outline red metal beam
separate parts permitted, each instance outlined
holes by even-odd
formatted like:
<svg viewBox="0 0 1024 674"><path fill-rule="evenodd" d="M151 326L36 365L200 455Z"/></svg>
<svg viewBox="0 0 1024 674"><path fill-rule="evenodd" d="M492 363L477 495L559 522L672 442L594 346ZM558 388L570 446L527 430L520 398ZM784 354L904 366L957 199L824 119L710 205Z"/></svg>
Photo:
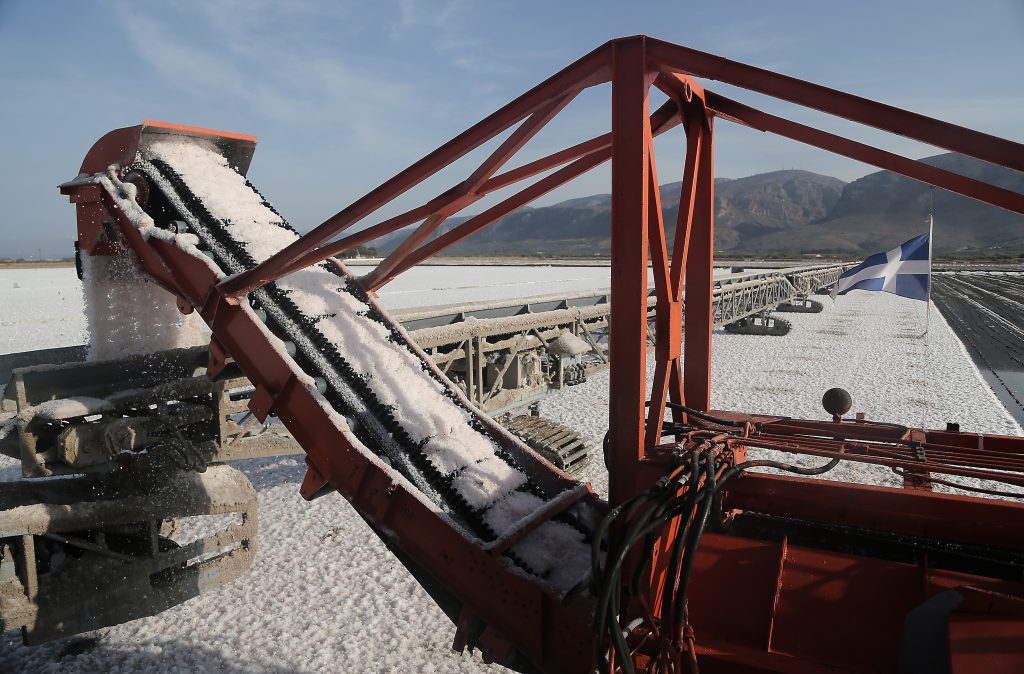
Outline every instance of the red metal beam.
<svg viewBox="0 0 1024 674"><path fill-rule="evenodd" d="M512 169L492 178L482 186L481 193L488 193L499 189L539 174L550 169L598 151L610 148L611 144L611 137L609 133L591 139L516 168Z"/></svg>
<svg viewBox="0 0 1024 674"><path fill-rule="evenodd" d="M389 279L388 274L396 268L404 257L421 242L434 232L438 226L444 222L449 216L446 212L431 214L424 222L411 233L370 272L360 279L360 283L366 291L373 292Z"/></svg>
<svg viewBox="0 0 1024 674"><path fill-rule="evenodd" d="M700 164L698 160L705 137L703 130L705 117L702 110L700 114L690 114L686 122L686 132L687 144L683 178L680 189L680 199L671 264L670 278L674 294L673 299L678 302L682 299L683 277L682 273L688 254L693 227L693 221L697 196L697 180Z"/></svg>
<svg viewBox="0 0 1024 674"><path fill-rule="evenodd" d="M528 118L469 176L460 189L463 195L474 195L480 186L486 181L575 98L578 92L572 92L543 107ZM389 280L389 276L407 254L413 250L424 240L451 214L468 205L465 199L456 199L452 204L434 213L429 217L365 277L360 280L366 290L374 291Z"/></svg>
<svg viewBox="0 0 1024 674"><path fill-rule="evenodd" d="M649 164L646 141L648 118L648 93L652 77L648 68L643 39L618 41L614 42L612 83L611 302L614 308L610 317L612 340L610 364L609 425L610 444L609 467L609 503L614 507L634 495L642 488L637 482L637 466L642 457L644 442L646 385L646 369L648 176Z"/></svg>
<svg viewBox="0 0 1024 674"><path fill-rule="evenodd" d="M601 150L610 149L613 135L609 132L516 168L507 171L490 179L477 191L481 194L486 194L531 177L555 167ZM653 135L657 136L673 128L680 123L680 106L676 101L669 99L650 115L650 125Z"/></svg>
<svg viewBox="0 0 1024 674"><path fill-rule="evenodd" d="M610 50L606 44L569 66L413 164L330 218L297 241L248 271L225 280L219 288L227 296L240 296L265 283L278 277L295 262L358 221L532 113L553 99L607 81Z"/></svg>
<svg viewBox="0 0 1024 674"><path fill-rule="evenodd" d="M446 233L423 245L404 259L380 285L386 283L416 264L447 249L451 246L499 219L508 215L546 194L607 161L611 156L610 144L602 149L591 151L567 166L544 178ZM658 135L674 127L679 120L674 103L668 102L649 117L653 135ZM480 190L487 188L487 183Z"/></svg>
<svg viewBox="0 0 1024 674"><path fill-rule="evenodd" d="M682 271L685 283L684 316L683 396L688 406L704 411L710 409L710 384L713 274L714 208L713 117L708 116L700 128L700 139L697 160L690 240Z"/></svg>
<svg viewBox="0 0 1024 674"><path fill-rule="evenodd" d="M680 72L716 80L824 112L836 116L1019 171L1024 171L1024 145L861 97L693 49L646 37L648 58L664 72Z"/></svg>
<svg viewBox="0 0 1024 674"><path fill-rule="evenodd" d="M713 172L712 119L706 105L704 89L689 77L675 73L661 73L656 80L657 86L677 101L683 111L687 136L687 149L670 273L675 302L682 300L684 273L687 286L685 336L686 349L682 374L677 360L670 372L669 392L675 401L705 410L710 407L711 307L713 252L714 179ZM691 263L689 259L691 241L696 247L697 257Z"/></svg>
<svg viewBox="0 0 1024 674"><path fill-rule="evenodd" d="M713 111L757 130L769 132L900 174L971 198L1015 212L1024 214L1024 195L911 159L871 146L761 111L710 91L706 91L707 103Z"/></svg>
<svg viewBox="0 0 1024 674"><path fill-rule="evenodd" d="M282 276L315 263L324 256L331 257L395 231L422 219L439 209L453 202L458 196L443 199L442 195L425 204L388 219L372 226L351 234L336 241L317 248L304 256L288 267ZM444 194L449 195L455 188Z"/></svg>
<svg viewBox="0 0 1024 674"><path fill-rule="evenodd" d="M660 443L671 369L678 358L678 344L680 339L678 314L679 306L671 301L674 295L670 277L668 254L654 149L650 134L646 133L645 143L648 155L648 218L647 222L650 257L657 301L656 322L655 368L647 413L644 448L649 449Z"/></svg>
<svg viewBox="0 0 1024 674"><path fill-rule="evenodd" d="M282 276L390 233L424 218L442 209L449 210L453 214L493 192L563 164L610 148L612 136L608 133L591 139L490 178L470 195L464 195L460 189L465 183L459 183L427 203L316 249L307 254L291 265L283 272ZM651 115L651 125L656 136L673 128L680 122L677 104L670 99ZM462 200L463 205L458 209L448 209L457 200Z"/></svg>
<svg viewBox="0 0 1024 674"><path fill-rule="evenodd" d="M479 186L490 178L556 116L579 94L578 89L556 100L534 113L527 119L467 178L466 183L471 191L475 191Z"/></svg>
<svg viewBox="0 0 1024 674"><path fill-rule="evenodd" d="M422 245L414 251L406 255L391 271L389 275L379 280L377 287L382 286L409 268L442 251L499 219L508 215L555 189L607 161L607 151L600 151L584 157L535 183L440 236Z"/></svg>

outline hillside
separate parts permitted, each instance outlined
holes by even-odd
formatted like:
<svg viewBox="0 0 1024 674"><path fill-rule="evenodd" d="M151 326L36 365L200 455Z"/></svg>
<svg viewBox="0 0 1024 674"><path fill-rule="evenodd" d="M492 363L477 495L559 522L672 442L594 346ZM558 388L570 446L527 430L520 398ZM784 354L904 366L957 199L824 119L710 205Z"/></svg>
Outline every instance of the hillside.
<svg viewBox="0 0 1024 674"><path fill-rule="evenodd" d="M785 170L734 179L716 178L716 250L729 253L770 254L821 252L858 255L890 248L924 230L930 199L934 200L936 253L942 254L987 255L1024 253L1024 217L940 190L886 171L875 172L848 184L835 178L800 170ZM524 208L451 248L450 254L466 255L487 254L607 255L610 250L611 195L605 194L573 199L542 208ZM1024 193L1024 175L951 153L923 159L929 164ZM679 182L661 186L663 210L671 236L678 214ZM401 238L392 235L376 244L383 253L392 250ZM460 218L447 222L443 232L465 220Z"/></svg>
<svg viewBox="0 0 1024 674"><path fill-rule="evenodd" d="M807 249L819 252L851 253L874 252L892 247L923 231L931 199L935 222L934 250L940 254L1000 255L1024 253L1024 216L1016 214L929 186L887 171L879 171L847 184L841 197L823 221L802 226L791 232L765 237L759 242L757 252L790 251L794 239L804 242ZM945 154L923 159L925 163L1018 192L1024 192L1024 175L961 155Z"/></svg>

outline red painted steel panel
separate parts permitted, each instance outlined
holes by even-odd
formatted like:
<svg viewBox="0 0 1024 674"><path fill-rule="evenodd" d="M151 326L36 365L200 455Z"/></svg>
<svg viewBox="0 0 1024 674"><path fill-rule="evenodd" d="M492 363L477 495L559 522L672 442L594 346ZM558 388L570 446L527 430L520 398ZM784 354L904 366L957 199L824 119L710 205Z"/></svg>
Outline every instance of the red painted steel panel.
<svg viewBox="0 0 1024 674"><path fill-rule="evenodd" d="M952 672L956 674L1019 674L1024 671L1024 620L1020 619L954 614L949 619L949 637Z"/></svg>
<svg viewBox="0 0 1024 674"><path fill-rule="evenodd" d="M991 499L981 499L959 495L910 491L902 489L853 484L763 473L749 473L726 484L723 501L727 507L797 518L976 544L987 544L1024 551L1024 503Z"/></svg>

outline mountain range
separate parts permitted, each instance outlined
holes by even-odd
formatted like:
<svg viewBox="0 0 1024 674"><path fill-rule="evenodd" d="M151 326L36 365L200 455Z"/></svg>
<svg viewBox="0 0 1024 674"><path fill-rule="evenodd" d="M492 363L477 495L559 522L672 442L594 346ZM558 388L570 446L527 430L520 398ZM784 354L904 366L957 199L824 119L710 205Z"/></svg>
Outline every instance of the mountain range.
<svg viewBox="0 0 1024 674"><path fill-rule="evenodd" d="M824 254L859 255L889 249L926 230L929 210L934 214L934 250L938 255L989 256L1024 254L1024 216L966 198L887 171L875 172L847 184L836 178L801 170L783 170L736 179L715 178L715 250L726 254ZM453 255L607 255L610 251L611 194L603 194L569 200L544 207L521 209L445 251ZM1024 194L1024 175L958 154L940 154L920 161ZM670 238L674 231L679 206L680 182L661 185L662 209ZM402 240L403 231L377 241L376 248L386 254ZM465 217L447 220L435 235L447 231L465 221Z"/></svg>

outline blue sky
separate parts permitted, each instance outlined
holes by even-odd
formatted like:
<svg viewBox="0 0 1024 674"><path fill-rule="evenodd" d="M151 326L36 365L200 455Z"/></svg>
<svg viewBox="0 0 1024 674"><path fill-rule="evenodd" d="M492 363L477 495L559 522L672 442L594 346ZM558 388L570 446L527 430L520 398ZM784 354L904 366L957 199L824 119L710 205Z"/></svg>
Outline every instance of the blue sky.
<svg viewBox="0 0 1024 674"><path fill-rule="evenodd" d="M465 128L588 51L613 37L643 33L884 101L1018 141L1024 141L1024 0L903 2L683 2L490 2L409 0L368 2L229 0L44 3L19 0L0 0L0 200L0 257L70 254L75 214L55 185L74 176L87 149L106 131L150 118L255 134L261 138L249 176L296 228L308 229ZM872 171L870 167L727 124L719 124L716 155L717 175L736 177L786 168L803 168L851 180ZM607 87L582 95L525 150L528 159L609 129ZM705 83L748 102L915 157L938 153L934 149L860 129L779 103ZM608 171L600 169L539 203L607 191ZM658 147L661 181L679 180L679 137L669 134ZM414 192L400 206L435 194L472 170L470 156L445 177Z"/></svg>

